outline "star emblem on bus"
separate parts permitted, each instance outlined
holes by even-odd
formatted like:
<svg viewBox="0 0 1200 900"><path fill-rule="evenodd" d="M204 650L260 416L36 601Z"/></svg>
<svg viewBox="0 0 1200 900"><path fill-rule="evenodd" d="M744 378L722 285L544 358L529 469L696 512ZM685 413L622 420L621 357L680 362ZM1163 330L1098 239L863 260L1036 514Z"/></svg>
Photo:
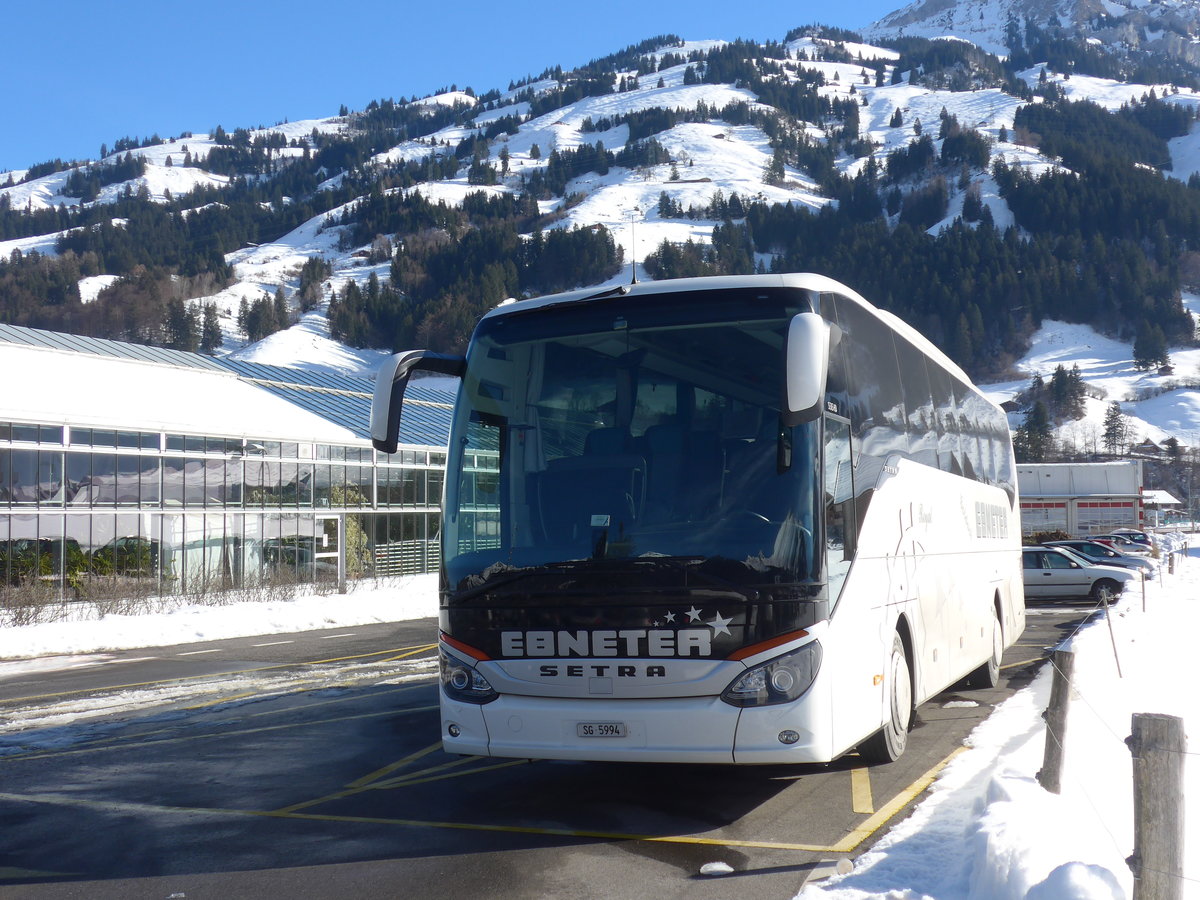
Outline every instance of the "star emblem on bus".
<svg viewBox="0 0 1200 900"><path fill-rule="evenodd" d="M718 612L714 619L707 623L714 631L714 636L722 634L732 634L728 626L732 622L732 617L724 618Z"/></svg>

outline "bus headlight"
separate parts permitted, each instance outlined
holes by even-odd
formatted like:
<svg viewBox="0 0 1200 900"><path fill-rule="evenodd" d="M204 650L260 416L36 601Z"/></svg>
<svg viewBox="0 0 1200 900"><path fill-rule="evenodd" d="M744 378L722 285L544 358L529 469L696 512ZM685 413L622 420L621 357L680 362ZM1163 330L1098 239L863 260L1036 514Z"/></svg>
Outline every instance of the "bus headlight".
<svg viewBox="0 0 1200 900"><path fill-rule="evenodd" d="M720 696L723 701L738 707L754 707L791 702L801 696L812 684L820 667L822 652L819 642L813 641L797 649L747 671L730 684Z"/></svg>
<svg viewBox="0 0 1200 900"><path fill-rule="evenodd" d="M484 704L496 699L498 695L486 679L477 669L453 655L441 650L439 654L440 678L443 690L453 699L478 704Z"/></svg>

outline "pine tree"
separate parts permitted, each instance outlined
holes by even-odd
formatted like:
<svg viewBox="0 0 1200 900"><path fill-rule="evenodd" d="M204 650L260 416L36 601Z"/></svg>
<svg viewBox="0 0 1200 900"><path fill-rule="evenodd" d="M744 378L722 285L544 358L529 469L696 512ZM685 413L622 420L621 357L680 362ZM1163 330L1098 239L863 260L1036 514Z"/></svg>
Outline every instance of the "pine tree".
<svg viewBox="0 0 1200 900"><path fill-rule="evenodd" d="M195 313L186 307L183 301L178 299L168 301L167 308L167 317L165 325L166 339L166 345L173 349L191 352L195 352L197 348L199 339L198 328Z"/></svg>
<svg viewBox="0 0 1200 900"><path fill-rule="evenodd" d="M764 183L774 186L778 186L782 185L785 179L785 166L783 152L781 148L776 148L770 162L765 168L763 176Z"/></svg>
<svg viewBox="0 0 1200 900"><path fill-rule="evenodd" d="M273 299L275 325L277 330L287 327L288 323L288 311L284 291L282 286L278 286Z"/></svg>
<svg viewBox="0 0 1200 900"><path fill-rule="evenodd" d="M204 304L203 310L200 346L202 352L211 355L223 345L223 336L219 321L218 313L215 304Z"/></svg>
<svg viewBox="0 0 1200 900"><path fill-rule="evenodd" d="M1071 420L1081 418L1084 413L1084 388L1077 364L1069 371L1061 364L1056 367L1047 390L1050 414L1057 421Z"/></svg>
<svg viewBox="0 0 1200 900"><path fill-rule="evenodd" d="M1112 401L1109 406L1103 422L1103 442L1106 449L1109 453L1114 455L1122 453L1127 442L1128 426L1118 401Z"/></svg>
<svg viewBox="0 0 1200 900"><path fill-rule="evenodd" d="M1014 438L1014 451L1019 462L1045 462L1053 447L1053 439L1051 426L1046 405L1039 399L1032 406Z"/></svg>
<svg viewBox="0 0 1200 900"><path fill-rule="evenodd" d="M1140 369L1150 369L1162 365L1170 365L1170 359L1165 334L1158 324L1143 321L1138 329L1133 348L1133 359L1135 366Z"/></svg>

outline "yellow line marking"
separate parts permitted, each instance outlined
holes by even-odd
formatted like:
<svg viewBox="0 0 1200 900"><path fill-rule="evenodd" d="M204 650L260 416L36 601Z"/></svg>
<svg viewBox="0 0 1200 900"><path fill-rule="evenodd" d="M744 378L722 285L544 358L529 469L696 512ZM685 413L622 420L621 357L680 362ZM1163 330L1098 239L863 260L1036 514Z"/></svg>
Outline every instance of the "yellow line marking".
<svg viewBox="0 0 1200 900"><path fill-rule="evenodd" d="M381 660L379 662L389 662L407 658L428 651L435 649L438 645L435 643L416 648L407 652Z"/></svg>
<svg viewBox="0 0 1200 900"><path fill-rule="evenodd" d="M850 853L864 840L880 828L931 784L950 761L968 748L959 747L905 789L838 843L831 846L771 841L740 840L680 835L658 835L513 825L452 822L429 820L307 813L290 810L269 811L162 806L115 801L94 801L82 798L50 794L27 795L0 793L0 800L105 809L112 811L248 816L312 821L386 825L406 827L554 836L619 841L631 841L759 849L787 850L820 853ZM526 760L513 760L487 769L526 763ZM362 790L373 789L379 785L364 785Z"/></svg>
<svg viewBox="0 0 1200 900"><path fill-rule="evenodd" d="M852 809L855 813L866 814L871 814L875 812L869 772L869 767L861 766L850 770L851 781Z"/></svg>
<svg viewBox="0 0 1200 900"><path fill-rule="evenodd" d="M360 788L398 769L406 767L415 761L441 748L441 740L408 755L397 761L374 771L347 784L347 788Z"/></svg>
<svg viewBox="0 0 1200 900"><path fill-rule="evenodd" d="M617 841L635 841L744 848L823 852L831 849L820 845L698 837L685 835L665 835L661 836L630 833L593 831L584 829L573 829L413 820L301 813L288 813L279 817L320 821L390 825L424 828L542 835ZM276 813L249 813L274 818Z"/></svg>
<svg viewBox="0 0 1200 900"><path fill-rule="evenodd" d="M880 828L911 801L928 788L940 773L956 756L966 751L966 747L960 746L894 797L881 809L852 831L844 838L828 850L837 853L850 853L863 841Z"/></svg>
<svg viewBox="0 0 1200 900"><path fill-rule="evenodd" d="M1046 660L1046 657L1038 657L1034 658L1002 665L1001 670L1024 666L1037 662L1042 662Z"/></svg>
<svg viewBox="0 0 1200 900"><path fill-rule="evenodd" d="M427 770L423 773L415 773L411 776L394 779L370 786L376 789L390 789L396 787L404 787L457 777L469 776L529 763L533 760L523 759L517 759L475 768L465 771L445 773L436 775L421 776L441 768L448 768L449 764L444 767L435 767Z"/></svg>
<svg viewBox="0 0 1200 900"><path fill-rule="evenodd" d="M384 781L377 782L369 787L375 789L389 787L417 778L422 777L467 765L469 763L484 761L485 757L471 756L453 759L449 761Z"/></svg>
<svg viewBox="0 0 1200 900"><path fill-rule="evenodd" d="M0 793L0 801L35 803L72 807L99 808L108 811L148 814L176 813L187 815L245 816L354 824L372 824L405 827L539 835L621 841L639 841L728 847L825 852L831 848L818 845L765 841L738 840L679 835L655 835L575 829L451 822L428 820L271 811L166 806L118 801L95 801L82 798L50 794L33 794L27 795Z"/></svg>
<svg viewBox="0 0 1200 900"><path fill-rule="evenodd" d="M0 704L13 704L87 693L98 693L205 679L210 679L279 669L328 664L391 654L402 653L396 659L420 653L435 648L437 644L427 644L414 647L397 648L354 655L316 660L286 663L243 669L133 683L113 685L101 688L85 688L12 698L0 698Z"/></svg>
<svg viewBox="0 0 1200 900"><path fill-rule="evenodd" d="M244 693L220 698L210 701L186 707L187 710L198 710L249 697L254 696L259 692L252 691Z"/></svg>
<svg viewBox="0 0 1200 900"><path fill-rule="evenodd" d="M523 759L507 761L487 766L478 767L462 772L452 772L445 775L445 770L483 761L481 757L464 757L403 776L383 781L375 781L357 786L351 786L315 799L301 802L281 808L278 812L294 812L368 791L390 789L468 775L472 775L513 766L527 764L530 760ZM444 774L432 775L436 771Z"/></svg>

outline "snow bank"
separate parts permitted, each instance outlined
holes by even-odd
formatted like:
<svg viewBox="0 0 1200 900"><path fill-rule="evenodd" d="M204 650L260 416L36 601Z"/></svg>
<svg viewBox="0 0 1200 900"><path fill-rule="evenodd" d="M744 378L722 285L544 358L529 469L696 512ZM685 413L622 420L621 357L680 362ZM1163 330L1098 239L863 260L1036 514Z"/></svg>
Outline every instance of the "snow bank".
<svg viewBox="0 0 1200 900"><path fill-rule="evenodd" d="M72 654L165 645L265 634L275 634L422 618L437 615L437 575L429 574L359 584L349 594L303 594L294 599L235 603L219 606L190 604L183 598L164 598L158 611L142 615L107 615L90 603L67 603L64 620L17 627L0 627L0 659L30 659L49 655ZM14 674L0 662L0 674Z"/></svg>
<svg viewBox="0 0 1200 900"><path fill-rule="evenodd" d="M1045 730L1041 714L1048 703L1053 670L1046 665L1030 686L1000 705L967 739L968 750L951 761L916 810L858 859L852 872L806 888L797 896L806 900L864 900L883 896L900 900L1115 900L1132 896L1133 880L1125 859L1133 850L1132 762L1125 743L1134 713L1162 713L1182 717L1193 734L1200 719L1200 698L1187 675L1193 653L1189 643L1200 624L1200 560L1184 556L1162 585L1148 584L1144 610L1140 591L1113 608L1110 625L1102 616L1082 628L1068 643L1075 654L1074 691L1066 730L1062 794L1049 794L1036 782L1044 751ZM1200 828L1191 828L1185 837L1184 897L1200 898ZM1185 769L1185 794L1200 798L1200 765Z"/></svg>

